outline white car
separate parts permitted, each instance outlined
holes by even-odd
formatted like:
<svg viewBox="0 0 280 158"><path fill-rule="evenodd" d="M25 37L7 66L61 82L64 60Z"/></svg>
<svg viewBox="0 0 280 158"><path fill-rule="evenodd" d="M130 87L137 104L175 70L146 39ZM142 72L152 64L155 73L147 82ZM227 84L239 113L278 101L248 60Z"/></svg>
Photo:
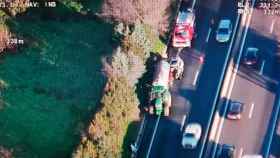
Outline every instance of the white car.
<svg viewBox="0 0 280 158"><path fill-rule="evenodd" d="M243 155L242 158L263 158L263 156L261 155Z"/></svg>
<svg viewBox="0 0 280 158"><path fill-rule="evenodd" d="M188 124L184 131L182 139L182 144L183 148L188 149L195 149L200 139L202 131L202 128L200 124L196 123L191 123L189 124Z"/></svg>
<svg viewBox="0 0 280 158"><path fill-rule="evenodd" d="M216 40L219 42L225 42L229 41L230 37L231 37L232 29L232 25L230 20L228 19L222 19L219 24L218 27L216 34Z"/></svg>

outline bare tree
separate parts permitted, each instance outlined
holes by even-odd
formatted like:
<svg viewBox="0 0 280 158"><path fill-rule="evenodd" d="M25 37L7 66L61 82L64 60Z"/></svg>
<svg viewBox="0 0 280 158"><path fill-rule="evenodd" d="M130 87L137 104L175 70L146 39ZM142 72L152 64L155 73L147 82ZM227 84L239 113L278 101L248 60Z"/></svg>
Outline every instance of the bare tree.
<svg viewBox="0 0 280 158"><path fill-rule="evenodd" d="M172 0L104 0L104 2L102 8L101 16L114 21L123 22L129 24L133 24L137 21L140 21L151 26L156 29L165 31L167 29L168 25L168 19L170 15Z"/></svg>
<svg viewBox="0 0 280 158"><path fill-rule="evenodd" d="M5 10L11 14L13 16L14 16L19 13L21 13L27 10L29 2L31 1L28 0L4 0L5 6L6 6Z"/></svg>
<svg viewBox="0 0 280 158"><path fill-rule="evenodd" d="M11 37L11 34L8 29L4 24L0 24L0 53L4 50L10 46L9 41Z"/></svg>

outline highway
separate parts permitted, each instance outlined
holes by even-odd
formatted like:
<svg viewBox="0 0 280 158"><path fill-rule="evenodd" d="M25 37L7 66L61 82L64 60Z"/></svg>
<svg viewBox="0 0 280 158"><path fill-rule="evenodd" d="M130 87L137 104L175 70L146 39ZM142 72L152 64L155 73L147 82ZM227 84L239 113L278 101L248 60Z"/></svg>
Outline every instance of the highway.
<svg viewBox="0 0 280 158"><path fill-rule="evenodd" d="M276 100L278 84L277 80L276 71L277 62L275 60L275 56L277 41L274 31L274 26L267 24L275 23L273 16L264 15L262 10L254 8L258 3L258 1L253 1L254 9L252 7L252 12L248 13L244 21L245 23L244 30L241 35L241 37L237 43L236 52L234 60L234 67L230 75L233 78L228 85L225 85L226 92L223 100L220 101L220 111L216 120L217 124L212 129L215 136L214 142L215 142L212 153L213 158L215 155L216 144L233 144L236 148L235 158L241 158L242 155L247 154L260 154L265 155L265 151L269 148L269 144L268 139L270 135L269 133L272 128L270 125L275 111L275 107L278 106L278 101ZM249 68L241 64L244 51L249 47L257 47L260 51L262 60L257 69ZM241 120L229 120L225 118L229 100L239 101L245 104L245 108Z"/></svg>
<svg viewBox="0 0 280 158"><path fill-rule="evenodd" d="M271 132L277 101L278 82L280 75L279 70L275 68L280 66L275 59L275 52L277 52L277 43L280 37L280 22L279 17L264 15L262 10L254 8L260 3L254 0L248 6L251 12L241 15L237 13L237 1L215 0L195 0L196 19L196 30L197 36L192 47L183 49L180 54L185 63L184 77L181 81L176 81L171 89L172 97L172 102L171 115L168 117L162 117L158 121L156 117L148 115L146 125L140 145L137 158L169 158L174 157L179 158L188 157L192 158L215 157L215 152L218 144L226 143L235 145L237 149L235 158L239 158L244 154L264 154L269 151L271 157L279 157L280 153L279 147L280 141L280 126L273 132L273 137L270 141ZM198 122L202 127L202 134L200 142L195 150L189 150L183 149L181 145L182 131L187 123ZM221 44L215 40L215 32L219 19L229 18L232 22L234 27L232 37L230 42ZM262 54L262 62L256 70L248 68L241 64L243 53L248 47L258 47ZM243 114L242 119L238 121L225 119L226 109L229 100L237 100L245 104L245 108ZM201 63L197 58L198 54L203 54L205 62ZM172 47L168 47L168 54L178 53ZM188 7L190 4L184 4L180 7ZM214 18L214 24L209 23Z"/></svg>
<svg viewBox="0 0 280 158"><path fill-rule="evenodd" d="M197 25L196 30L197 34L197 38L192 49L186 49L182 50L181 55L185 63L185 76L182 80L177 82L171 90L172 94L172 101L171 116L167 118L161 118L155 133L154 130L156 120L152 117L148 118L147 128L144 132L144 136L139 149L138 157L140 158L147 157L147 153L149 158L184 157L187 155L191 157L202 157L207 138L207 133L211 123L211 119L214 109L222 79L221 77L227 62L226 60L229 56L229 44L220 44L215 41L215 31L218 20L222 17L231 19L234 25L239 22L235 20L237 16L236 7L237 3L230 1L224 1L222 4L220 0L211 1L212 5L208 5L211 0L202 2L198 0L196 3L197 19ZM181 129L187 122L197 122L201 124L203 128L203 130L201 142L196 150L192 151L183 150L180 144L182 134ZM197 52L205 54L205 62L200 66L197 64L189 64L196 58L187 58L188 54ZM210 29L210 19L215 18L215 24ZM149 144L152 144L150 150L149 149ZM169 52L174 49L169 48ZM196 82L195 87L192 83Z"/></svg>

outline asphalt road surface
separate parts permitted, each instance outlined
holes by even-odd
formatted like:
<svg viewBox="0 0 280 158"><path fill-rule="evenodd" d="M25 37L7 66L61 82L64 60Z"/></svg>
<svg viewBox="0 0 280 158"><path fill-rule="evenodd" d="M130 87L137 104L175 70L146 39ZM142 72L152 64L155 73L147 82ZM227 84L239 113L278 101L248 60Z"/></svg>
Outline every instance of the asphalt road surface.
<svg viewBox="0 0 280 158"><path fill-rule="evenodd" d="M220 144L233 144L236 148L236 153L235 158L240 158L242 154L256 154L261 153L262 146L264 139L268 126L274 103L275 96L274 92L271 92L265 88L261 86L257 85L246 77L242 75L237 75L234 86L232 91L231 100L243 102L245 106L242 116L241 120L231 120L225 119L222 130Z"/></svg>

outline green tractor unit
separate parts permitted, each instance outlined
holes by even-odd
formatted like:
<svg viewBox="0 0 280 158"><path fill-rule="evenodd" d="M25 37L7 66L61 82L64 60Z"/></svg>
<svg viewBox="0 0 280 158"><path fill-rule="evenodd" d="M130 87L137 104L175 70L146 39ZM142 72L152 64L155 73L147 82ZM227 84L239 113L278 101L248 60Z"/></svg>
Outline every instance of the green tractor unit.
<svg viewBox="0 0 280 158"><path fill-rule="evenodd" d="M152 114L158 115L159 116L163 114L165 116L169 116L169 110L171 106L171 95L168 89L165 89L165 87L158 85L156 85L152 87L152 90L150 96L151 97L150 100L151 104L149 109L149 113Z"/></svg>
<svg viewBox="0 0 280 158"><path fill-rule="evenodd" d="M151 114L160 115L164 114L166 116L170 115L169 114L169 110L171 106L171 95L169 91L170 73L170 64L165 60L161 60L157 65L151 90L150 95L150 100L149 113Z"/></svg>

